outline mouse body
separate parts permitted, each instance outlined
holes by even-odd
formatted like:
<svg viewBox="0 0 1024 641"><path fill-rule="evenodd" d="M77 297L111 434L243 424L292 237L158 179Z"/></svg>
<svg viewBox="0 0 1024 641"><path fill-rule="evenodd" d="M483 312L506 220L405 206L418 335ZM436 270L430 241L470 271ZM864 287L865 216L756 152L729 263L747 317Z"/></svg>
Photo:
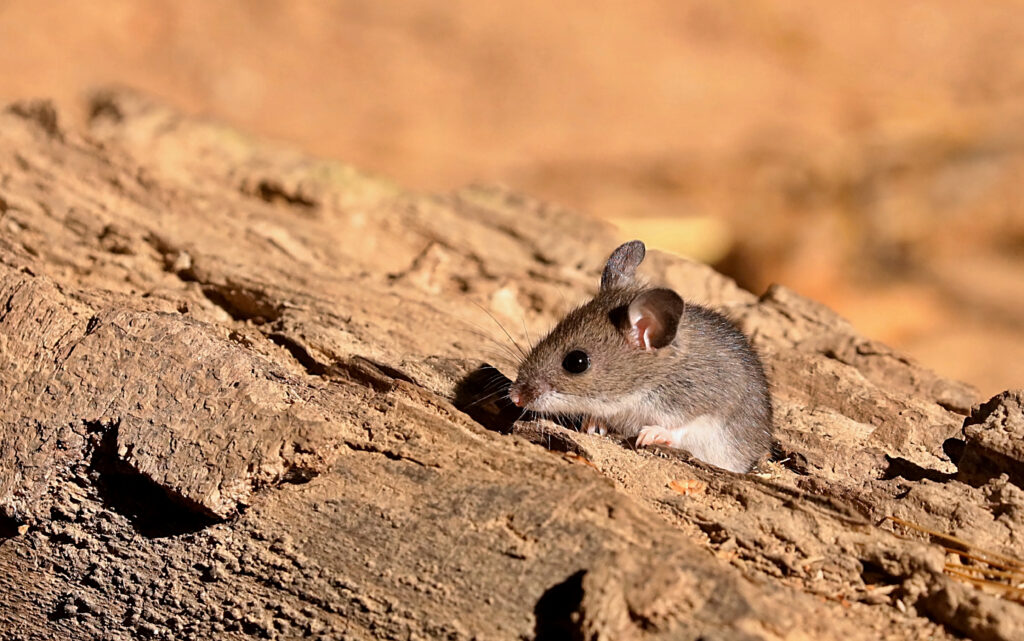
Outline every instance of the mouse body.
<svg viewBox="0 0 1024 641"><path fill-rule="evenodd" d="M606 263L599 292L592 300L570 312L526 357L509 392L510 400L520 407L543 414L583 415L585 431L635 436L637 447L657 444L685 450L698 459L734 472L745 472L770 451L772 440L772 409L768 383L760 359L743 333L719 312L687 302L670 289L647 286L634 275L646 252L642 241L632 241L617 248Z"/></svg>

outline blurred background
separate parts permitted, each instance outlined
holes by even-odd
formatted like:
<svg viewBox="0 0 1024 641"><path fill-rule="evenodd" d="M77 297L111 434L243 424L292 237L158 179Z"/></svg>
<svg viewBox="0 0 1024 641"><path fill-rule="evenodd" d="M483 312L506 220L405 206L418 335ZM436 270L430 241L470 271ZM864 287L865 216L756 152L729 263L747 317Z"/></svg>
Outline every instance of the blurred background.
<svg viewBox="0 0 1024 641"><path fill-rule="evenodd" d="M628 236L711 263L756 293L778 281L835 308L868 335L897 346L940 373L976 384L985 396L1024 382L1024 2L897 2L611 0L340 0L333 1L193 0L58 2L0 0L0 100L53 97L67 119L84 119L82 98L98 86L116 83L143 89L181 107L388 176L416 190L448 191L472 182L495 181L612 221Z"/></svg>

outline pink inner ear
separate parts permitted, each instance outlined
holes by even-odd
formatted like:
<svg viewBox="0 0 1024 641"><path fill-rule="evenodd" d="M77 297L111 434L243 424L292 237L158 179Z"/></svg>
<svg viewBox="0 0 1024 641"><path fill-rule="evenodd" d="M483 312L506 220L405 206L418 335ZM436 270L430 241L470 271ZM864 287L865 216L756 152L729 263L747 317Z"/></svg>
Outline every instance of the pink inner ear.
<svg viewBox="0 0 1024 641"><path fill-rule="evenodd" d="M640 316L633 324L636 341L635 347L642 348L646 351L652 351L650 334L655 324L654 320L646 316Z"/></svg>

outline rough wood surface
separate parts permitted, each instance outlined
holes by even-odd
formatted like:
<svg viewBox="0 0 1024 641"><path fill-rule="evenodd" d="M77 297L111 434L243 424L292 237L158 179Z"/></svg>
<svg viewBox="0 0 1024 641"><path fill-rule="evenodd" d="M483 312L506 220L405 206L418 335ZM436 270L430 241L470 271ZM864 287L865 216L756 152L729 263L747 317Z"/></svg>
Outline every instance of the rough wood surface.
<svg viewBox="0 0 1024 641"><path fill-rule="evenodd" d="M984 404L963 384L941 379L857 331L824 307L779 286L757 298L707 267L652 252L645 276L733 315L763 353L773 381L781 459L754 475L727 474L667 451L643 451L543 421L519 422L495 396L514 371L512 348L490 315L518 339L534 338L595 288L602 261L619 238L599 223L503 189L479 186L442 196L416 194L334 162L316 160L179 113L131 93L111 92L93 98L88 132L66 131L47 102L18 103L0 114L0 631L3 639L265 638L386 639L980 639L1024 639L1024 605L947 575L945 564L971 561L884 517L893 516L1004 555L1020 555L1024 533L1020 394L1006 394Z"/></svg>

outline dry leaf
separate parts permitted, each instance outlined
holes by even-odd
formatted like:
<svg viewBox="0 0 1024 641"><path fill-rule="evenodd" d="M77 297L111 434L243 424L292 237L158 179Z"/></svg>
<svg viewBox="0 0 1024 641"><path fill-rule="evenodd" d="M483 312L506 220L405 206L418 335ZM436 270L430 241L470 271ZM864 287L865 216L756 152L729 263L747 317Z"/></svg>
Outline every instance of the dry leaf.
<svg viewBox="0 0 1024 641"><path fill-rule="evenodd" d="M669 488L681 494L689 496L703 493L707 488L706 483L696 479L688 479L684 480L673 480L668 485Z"/></svg>
<svg viewBox="0 0 1024 641"><path fill-rule="evenodd" d="M572 462L581 463L585 464L595 469L598 469L595 464L588 459L576 453L572 452L564 452L563 457Z"/></svg>

